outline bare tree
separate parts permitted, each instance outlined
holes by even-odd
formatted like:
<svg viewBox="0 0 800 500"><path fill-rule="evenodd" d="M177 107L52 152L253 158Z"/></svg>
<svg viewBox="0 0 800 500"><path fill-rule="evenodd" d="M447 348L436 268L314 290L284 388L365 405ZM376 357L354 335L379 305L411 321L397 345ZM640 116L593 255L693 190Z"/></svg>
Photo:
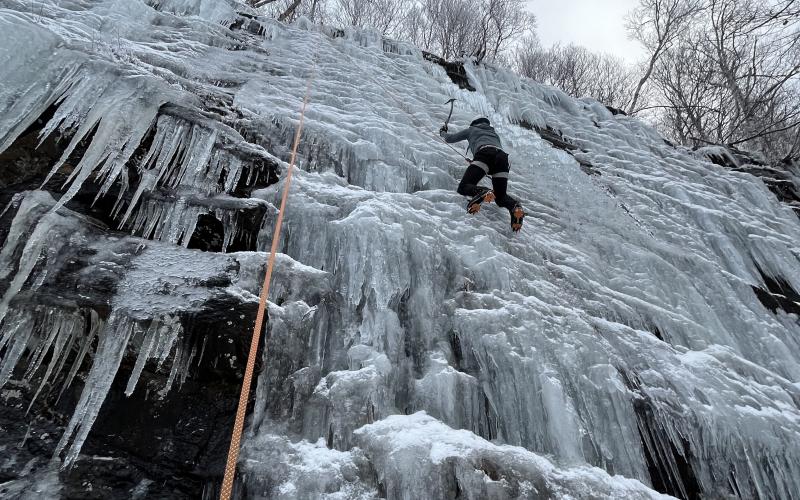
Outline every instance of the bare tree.
<svg viewBox="0 0 800 500"><path fill-rule="evenodd" d="M535 26L535 17L526 11L526 0L296 0L247 0L251 5L260 9L266 14L285 21L291 21L301 15L338 26L370 27L387 36L410 41L424 50L438 54L446 59L469 57L479 62L484 60L495 61L508 56L510 47L525 34L532 31Z"/></svg>
<svg viewBox="0 0 800 500"><path fill-rule="evenodd" d="M474 4L464 0L425 0L425 12L430 14L435 34L434 40L436 45L430 49L441 51L440 55L447 59L472 55L477 51L479 44L479 28L481 21L479 14L474 8Z"/></svg>
<svg viewBox="0 0 800 500"><path fill-rule="evenodd" d="M412 0L335 0L331 5L328 18L331 23L338 26L372 27L384 35L391 36L396 36L402 33L401 27L407 22L407 17L412 7Z"/></svg>
<svg viewBox="0 0 800 500"><path fill-rule="evenodd" d="M731 98L734 120L731 126L730 138L732 143L737 144L753 141L764 152L773 149L767 136L800 125L800 109L792 95L797 93L800 68L800 3L795 0L785 0L769 2L756 2L749 0L708 0L710 13L710 28L707 32L705 54L715 62L723 83Z"/></svg>
<svg viewBox="0 0 800 500"><path fill-rule="evenodd" d="M710 142L723 142L725 138L725 123L729 120L727 111L726 94L720 84L712 63L699 49L700 41L697 36L687 36L684 40L664 52L654 68L652 77L660 95L659 103L650 108L662 111L660 121L664 131L684 144L696 143L697 138L704 138Z"/></svg>
<svg viewBox="0 0 800 500"><path fill-rule="evenodd" d="M541 47L535 38L529 37L518 49L516 55L516 69L522 75L543 83L557 87L569 94L580 97L586 96L594 98L608 106L624 109L632 98L635 87L632 70L621 60L609 55L595 53L583 47L575 45L556 45L547 49Z"/></svg>
<svg viewBox="0 0 800 500"><path fill-rule="evenodd" d="M690 6L703 14L683 19L681 30L665 44L650 43L649 64L645 75L652 79L652 90L658 94L659 102L650 107L631 106L636 112L654 108L662 111L659 124L671 129L671 134L681 142L697 145L709 142L750 147L773 159L800 155L800 8L800 0L699 0ZM657 35L655 23L641 25L640 40L658 41L665 38ZM638 11L639 18L655 19L655 13ZM651 9L656 9L655 0L649 0Z"/></svg>
<svg viewBox="0 0 800 500"><path fill-rule="evenodd" d="M409 11L399 37L409 40L425 50L436 53L445 58L471 57L479 62L485 59L495 61L509 50L514 43L526 33L531 32L535 25L535 18L525 10L525 0L482 0L478 1L462 0L422 0Z"/></svg>
<svg viewBox="0 0 800 500"><path fill-rule="evenodd" d="M273 17L286 22L290 22L301 16L305 16L315 22L325 22L326 9L325 0L249 0L250 5L258 9L266 15Z"/></svg>
<svg viewBox="0 0 800 500"><path fill-rule="evenodd" d="M594 55L593 57L596 62L595 76L589 88L588 95L607 105L623 110L628 109L635 93L636 81L633 70L624 60L608 54Z"/></svg>
<svg viewBox="0 0 800 500"><path fill-rule="evenodd" d="M637 85L628 109L631 114L636 113L640 95L644 86L650 77L656 64L663 53L676 39L691 20L704 8L701 0L640 0L639 6L629 14L626 24L629 34L644 45L649 53L649 59L646 65L645 70Z"/></svg>
<svg viewBox="0 0 800 500"><path fill-rule="evenodd" d="M489 0L484 6L484 10L482 22L482 47L483 51L482 56L494 60L501 54L504 48L527 33L532 32L535 25L535 17L525 10L525 4L523 0Z"/></svg>

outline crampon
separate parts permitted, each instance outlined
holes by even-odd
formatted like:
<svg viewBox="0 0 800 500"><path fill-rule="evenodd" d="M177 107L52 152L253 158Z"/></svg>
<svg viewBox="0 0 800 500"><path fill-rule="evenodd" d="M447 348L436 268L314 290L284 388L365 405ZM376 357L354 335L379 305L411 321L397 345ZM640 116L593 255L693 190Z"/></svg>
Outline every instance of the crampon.
<svg viewBox="0 0 800 500"><path fill-rule="evenodd" d="M523 220L526 214L523 209L520 205L516 205L511 212L511 225L512 231L517 232L521 230L523 224Z"/></svg>
<svg viewBox="0 0 800 500"><path fill-rule="evenodd" d="M489 203L495 200L495 195L493 191L488 189L480 193L471 198L467 206L467 212L470 214L475 214L479 211L481 207L481 203L485 202Z"/></svg>

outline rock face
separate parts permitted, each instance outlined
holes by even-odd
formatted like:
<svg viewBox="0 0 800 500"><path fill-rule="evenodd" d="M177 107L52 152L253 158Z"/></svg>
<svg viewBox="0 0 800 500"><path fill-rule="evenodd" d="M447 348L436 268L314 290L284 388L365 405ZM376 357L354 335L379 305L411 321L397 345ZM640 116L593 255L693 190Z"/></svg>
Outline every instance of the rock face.
<svg viewBox="0 0 800 500"><path fill-rule="evenodd" d="M796 498L800 487L800 310L800 224L789 199L777 197L753 171L708 161L710 152L671 147L653 130L592 100L579 100L494 67L446 62L370 32L331 30L301 20L292 26L265 19L234 0L67 0L53 4L10 0L0 7L0 473L0 496L15 498L211 498L216 497L290 148L307 82L313 89L283 231L235 491L242 498L660 498ZM464 168L435 135L455 96L454 128L486 115L500 133L512 164L510 190L529 212L522 233L511 234L507 212L492 205L470 218L454 189Z"/></svg>
<svg viewBox="0 0 800 500"><path fill-rule="evenodd" d="M783 202L791 206L796 213L800 214L800 158L787 157L773 165L766 164L763 159L757 158L753 155L730 146L711 146L698 149L698 153L703 155L716 164L735 170L749 173L762 179L765 185Z"/></svg>

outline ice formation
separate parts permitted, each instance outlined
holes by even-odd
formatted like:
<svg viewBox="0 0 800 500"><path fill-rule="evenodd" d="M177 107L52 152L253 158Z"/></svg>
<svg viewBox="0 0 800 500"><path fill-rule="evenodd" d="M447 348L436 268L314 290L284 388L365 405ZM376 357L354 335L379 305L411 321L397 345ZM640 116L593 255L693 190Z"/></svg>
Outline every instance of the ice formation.
<svg viewBox="0 0 800 500"><path fill-rule="evenodd" d="M58 2L0 1L0 153L14 144L40 119L40 141L59 136L63 151L40 182L63 189L19 191L0 215L7 227L0 256L0 388L13 382L31 386L31 407L49 384L84 386L53 454L65 469L76 462L125 356L133 361L122 390L128 396L147 389L138 382L146 367L168 374L152 398L170 398L204 354L205 341L188 347L185 330L199 310L223 304L236 314L255 303L299 107L310 76L313 87L269 310L269 331L240 466L244 496L276 498L491 498L568 497L659 498L659 492L682 497L795 498L800 488L800 330L796 289L800 291L800 220L754 175L710 163L707 154L669 145L652 129L631 117L615 116L596 101L574 98L496 67L463 63L472 91L461 88L416 48L366 31L330 29L302 19L290 26L264 18L234 0L65 0ZM506 211L493 206L470 218L454 189L465 165L435 136L451 97L457 98L453 126L487 115L500 133L511 162L510 191L529 212L522 234L511 234ZM192 243L202 228L222 231L205 253ZM221 334L247 338L251 323L228 320ZM96 208L85 214L75 202L89 189ZM553 148L544 131L555 133L568 148Z"/></svg>

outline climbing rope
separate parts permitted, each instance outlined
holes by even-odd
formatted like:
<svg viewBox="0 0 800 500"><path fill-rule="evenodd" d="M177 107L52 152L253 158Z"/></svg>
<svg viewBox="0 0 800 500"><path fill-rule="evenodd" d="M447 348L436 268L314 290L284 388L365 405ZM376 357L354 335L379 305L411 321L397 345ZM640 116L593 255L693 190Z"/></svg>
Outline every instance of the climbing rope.
<svg viewBox="0 0 800 500"><path fill-rule="evenodd" d="M298 127L296 131L293 143L289 166L286 177L279 211L273 235L266 273L260 296L259 304L237 410L220 496L220 500L229 500L232 493L244 422L258 347L261 335L272 273L283 221L290 186L306 110L312 85L316 72L316 54L311 74L307 82Z"/></svg>
<svg viewBox="0 0 800 500"><path fill-rule="evenodd" d="M261 336L274 263L280 237L285 210L299 143L303 127L305 114L316 71L316 53L312 72L307 82L298 127L296 131L293 143L289 166L285 182L279 211L273 235L266 273L259 300L259 304L237 409L220 495L220 500L230 500L232 494L237 464L241 445L241 441L249 396L259 343ZM421 128L427 128L419 122L413 114L405 110L397 97L376 79L371 78L395 103L399 109L408 114L414 124ZM470 160L436 133L431 134L465 159Z"/></svg>
<svg viewBox="0 0 800 500"><path fill-rule="evenodd" d="M454 147L449 143L448 143L440 136L434 133L435 136L443 143L455 152L470 164L472 160L464 154L462 153Z"/></svg>

